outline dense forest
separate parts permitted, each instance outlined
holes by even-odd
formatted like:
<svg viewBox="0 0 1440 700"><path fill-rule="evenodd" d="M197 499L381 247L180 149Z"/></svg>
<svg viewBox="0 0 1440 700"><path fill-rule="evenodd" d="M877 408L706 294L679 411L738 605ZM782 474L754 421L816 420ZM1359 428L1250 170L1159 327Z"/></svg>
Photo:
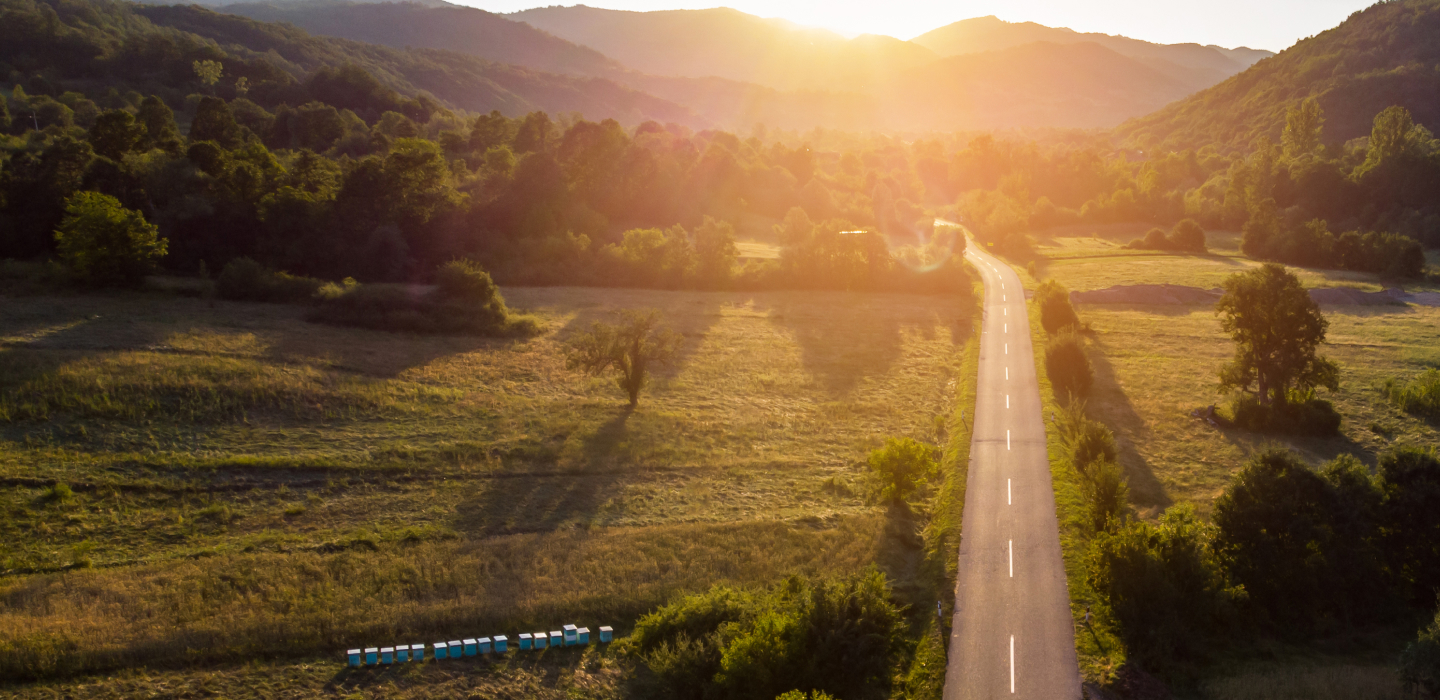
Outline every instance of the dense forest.
<svg viewBox="0 0 1440 700"><path fill-rule="evenodd" d="M51 256L67 199L80 190L108 194L155 225L168 245L163 267L187 275L246 256L275 269L336 280L427 281L441 263L463 257L479 261L504 284L586 283L668 287L726 285L937 290L952 287L926 272L954 265L964 239L933 225L936 217L957 217L987 243L1022 249L1031 230L1076 223L1197 221L1206 228L1243 229L1247 255L1297 264L1370 270L1401 278L1423 274L1423 245L1440 246L1440 146L1398 106L1375 116L1370 138L1328 146L1325 112L1314 99L1292 107L1280 145L1259 141L1250 153L1227 154L1217 148L1140 154L1114 148L1106 135L1064 131L1039 140L951 134L916 140L818 130L770 133L759 125L747 136L649 120L627 130L614 120L588 121L577 114L475 114L423 92L399 92L382 48L310 37L300 30L191 8L133 6L98 0L2 0L0 122L6 134L0 156L1 257L31 258ZM769 239L783 247L780 259L737 262L736 236ZM179 28L198 24L230 26L225 48Z"/></svg>

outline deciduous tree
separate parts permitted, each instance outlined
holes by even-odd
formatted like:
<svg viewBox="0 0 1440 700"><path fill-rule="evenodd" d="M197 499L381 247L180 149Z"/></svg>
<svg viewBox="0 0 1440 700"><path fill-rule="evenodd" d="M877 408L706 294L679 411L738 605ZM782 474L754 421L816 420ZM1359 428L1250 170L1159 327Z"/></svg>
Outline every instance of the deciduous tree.
<svg viewBox="0 0 1440 700"><path fill-rule="evenodd" d="M670 362L678 351L682 339L679 334L660 325L660 316L657 310L642 311L628 310L622 313L622 322L615 325L597 322L586 332L577 335L570 340L570 354L566 367L581 370L594 375L610 372L618 374L617 383L628 395L632 407L638 405L639 392L648 384L650 366Z"/></svg>
<svg viewBox="0 0 1440 700"><path fill-rule="evenodd" d="M1224 329L1236 343L1236 357L1221 369L1221 390L1253 391L1263 405L1284 404L1293 391L1304 391L1318 387L1338 390L1339 369L1335 364L1316 354L1317 346L1324 341L1328 323L1297 278L1280 265L1266 264L1260 268L1233 275L1225 281L1225 292L1215 308Z"/></svg>

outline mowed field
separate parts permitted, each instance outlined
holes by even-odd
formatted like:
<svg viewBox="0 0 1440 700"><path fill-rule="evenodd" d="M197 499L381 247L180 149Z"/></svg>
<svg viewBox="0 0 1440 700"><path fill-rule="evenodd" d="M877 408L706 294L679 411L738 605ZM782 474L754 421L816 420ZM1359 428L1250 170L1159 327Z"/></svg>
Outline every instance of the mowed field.
<svg viewBox="0 0 1440 700"><path fill-rule="evenodd" d="M603 652L483 666L487 673L456 681L435 665L382 675L337 673L344 648L557 628L567 621L626 630L636 617L676 595L722 583L767 586L792 573L849 573L876 564L893 578L899 597L929 606L934 593L917 573L922 560L915 524L870 503L863 459L887 437L906 435L939 444L971 326L970 310L942 297L832 293L700 293L557 288L504 290L511 308L536 316L545 332L526 340L418 337L313 325L293 306L217 302L150 294L6 298L0 308L0 503L0 678L57 678L5 691L127 695L142 688L189 688L234 697L285 690L298 696L376 685L432 696L483 691L494 696L613 692L617 674ZM565 369L564 338L625 308L658 308L685 340L681 352L632 411L610 378L591 378ZM86 673L132 668L103 679Z"/></svg>
<svg viewBox="0 0 1440 700"><path fill-rule="evenodd" d="M1189 414L1214 404L1224 407L1228 398L1218 393L1218 371L1233 355L1233 347L1211 305L1078 304L1077 311L1096 333L1091 337L1096 383L1089 405L1093 415L1115 430L1130 483L1132 503L1143 517L1153 517L1170 504L1190 500L1206 513L1233 473L1256 451L1275 444L1294 448L1315 463L1349 452L1373 464L1377 454L1393 444L1440 445L1440 432L1434 424L1399 411L1387 402L1380 387L1385 378L1409 379L1427 368L1440 366L1440 308L1420 306L1322 306L1331 327L1321 353L1339 364L1342 371L1340 392L1319 391L1320 397L1333 401L1344 418L1341 437L1324 440L1265 435L1215 428ZM1105 288L1113 285L1173 283L1206 288L1218 287L1230 275L1259 265L1237 255L1234 234L1211 234L1212 255L1200 256L1121 250L1118 245L1143 232L1123 231L1108 238L1102 227L1100 237L1039 237L1036 276L1052 277L1073 291ZM1373 291L1393 285L1368 274L1291 268L1307 287L1348 285ZM1412 290L1434 291L1419 285Z"/></svg>

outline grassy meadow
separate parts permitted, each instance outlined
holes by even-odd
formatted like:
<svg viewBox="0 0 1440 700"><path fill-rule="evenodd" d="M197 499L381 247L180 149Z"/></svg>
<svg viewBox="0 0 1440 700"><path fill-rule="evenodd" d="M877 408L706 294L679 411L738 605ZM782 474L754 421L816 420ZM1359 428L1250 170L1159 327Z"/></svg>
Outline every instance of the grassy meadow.
<svg viewBox="0 0 1440 700"><path fill-rule="evenodd" d="M1259 434L1213 427L1190 413L1214 404L1224 407L1228 398L1217 393L1218 371L1234 352L1210 305L1077 304L1080 319L1091 327L1090 354L1096 381L1087 405L1090 414L1114 430L1132 504L1139 517L1153 519L1171 505L1188 501L1207 515L1235 471L1255 452L1275 444L1294 449L1316 464L1348 452L1373 465L1380 453L1394 444L1440 445L1440 426L1400 411L1387 401L1381 384L1388 377L1408 378L1440 363L1440 308L1417 306L1322 306L1331 327L1321 352L1341 365L1342 374L1339 392L1319 391L1344 417L1340 437L1324 439ZM1218 287L1228 275L1259 265L1238 255L1238 235L1210 233L1211 256L1123 250L1124 243L1143 234L1147 226L1130 225L1053 230L1036 235L1035 256L1011 261L1028 287L1052 277L1071 290L1099 289L1115 285L1173 283L1207 288ZM1217 700L1279 700L1291 698L1402 697L1393 661L1404 641L1384 632L1379 639L1330 640L1324 652L1302 645L1260 651L1261 662L1222 665L1186 695ZM1093 633L1083 628L1083 607L1091 594L1084 580L1083 543L1074 524L1081 507L1073 472L1059 458L1058 442L1052 436L1050 448L1072 601L1077 621L1077 647L1085 677L1097 680L1109 676L1124 660L1123 646L1104 620L1097 620ZM1371 291L1395 285L1369 274L1291 268L1307 287L1346 285ZM1032 322L1046 411L1059 410L1045 385L1043 355L1044 331ZM1434 291L1424 285L1406 288Z"/></svg>
<svg viewBox="0 0 1440 700"><path fill-rule="evenodd" d="M954 401L974 379L958 375L973 328L972 310L940 297L830 293L715 293L547 288L505 289L510 307L534 316L545 330L532 340L420 337L309 324L302 308L141 294L14 297L0 308L0 569L0 677L61 679L30 687L122 696L138 676L175 686L206 685L229 697L253 692L242 659L340 691L335 675L344 648L556 627L571 620L625 630L636 616L680 593L722 582L764 586L795 572L850 573L875 564L890 575L902 600L932 607L939 583L924 574L924 542L916 517L872 505L863 459L887 437L904 435L944 445ZM677 362L661 369L636 410L612 382L565 369L565 337L632 306L658 308L685 340ZM496 664L492 681L528 698L524 679L584 676L605 687L609 664L557 654L553 669ZM131 668L101 683L85 673ZM356 684L391 683L366 673Z"/></svg>

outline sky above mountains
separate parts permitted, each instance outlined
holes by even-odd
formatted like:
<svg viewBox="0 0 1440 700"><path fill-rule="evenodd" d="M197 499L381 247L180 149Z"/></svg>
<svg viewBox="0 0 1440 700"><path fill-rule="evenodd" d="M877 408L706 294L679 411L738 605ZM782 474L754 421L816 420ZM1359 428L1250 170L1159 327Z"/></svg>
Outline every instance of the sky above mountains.
<svg viewBox="0 0 1440 700"><path fill-rule="evenodd" d="M991 14L1011 22L1030 21L1053 27L1067 27L1078 31L1117 34L1159 43L1197 43L1281 51L1298 40L1337 25L1351 13L1371 5L1375 0L1212 0L1205 2L1178 0L1107 0L1103 2L1077 2L1073 0L894 0L859 2L850 0L589 0L583 4L608 9L646 11L673 9L701 9L723 5L757 16L782 18L802 25L826 28L848 36L865 33L882 34L906 40L955 21ZM538 6L536 0L450 0L454 2L504 14Z"/></svg>

